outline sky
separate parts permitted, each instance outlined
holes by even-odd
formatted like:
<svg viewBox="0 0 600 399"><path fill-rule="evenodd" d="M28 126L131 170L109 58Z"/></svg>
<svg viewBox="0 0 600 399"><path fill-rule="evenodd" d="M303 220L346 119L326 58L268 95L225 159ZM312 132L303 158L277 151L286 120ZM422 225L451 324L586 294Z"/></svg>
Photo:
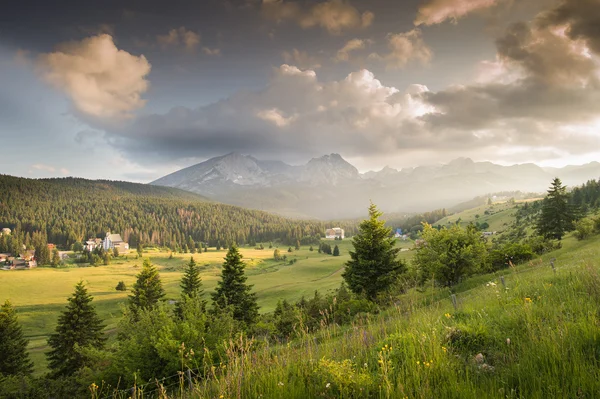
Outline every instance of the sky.
<svg viewBox="0 0 600 399"><path fill-rule="evenodd" d="M534 162L543 166L562 166L600 160L600 0L171 0L20 1L3 4L0 22L0 173L28 177L70 176L148 182L179 169L233 151L297 165L324 154L338 153L362 171L445 163L458 157L507 164Z"/></svg>

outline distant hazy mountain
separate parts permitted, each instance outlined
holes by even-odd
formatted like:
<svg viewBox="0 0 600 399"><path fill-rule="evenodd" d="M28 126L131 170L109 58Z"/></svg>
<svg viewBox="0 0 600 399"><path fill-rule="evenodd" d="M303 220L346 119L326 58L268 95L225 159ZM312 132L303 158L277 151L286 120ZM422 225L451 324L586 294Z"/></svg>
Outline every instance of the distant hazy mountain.
<svg viewBox="0 0 600 399"><path fill-rule="evenodd" d="M249 156L236 153L230 153L178 171L157 180L150 184L179 188L201 194L222 202L280 213L292 216L313 217L327 219L363 216L371 199L387 212L420 212L453 205L489 193L504 191L545 192L553 177L558 176L568 185L577 185L592 179L600 178L600 163L596 162L579 166L568 166L564 168L542 168L534 164L504 166L486 162L475 162L467 158L460 158L443 165L422 166L397 170L386 166L380 171L371 171L361 175L356 168L337 154L332 154L310 160L306 165L292 166L279 161L261 161Z"/></svg>

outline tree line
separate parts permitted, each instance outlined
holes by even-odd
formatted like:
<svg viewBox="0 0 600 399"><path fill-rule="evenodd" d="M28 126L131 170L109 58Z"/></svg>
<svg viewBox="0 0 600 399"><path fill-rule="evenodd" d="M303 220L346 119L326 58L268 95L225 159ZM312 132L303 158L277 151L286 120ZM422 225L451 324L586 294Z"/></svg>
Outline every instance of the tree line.
<svg viewBox="0 0 600 399"><path fill-rule="evenodd" d="M50 242L62 249L70 249L89 238L103 238L107 231L120 234L133 249L139 245L154 245L168 247L175 251L187 246L189 250L201 248L206 245L212 247L220 246L227 247L232 244L244 245L250 243L278 241L286 245L292 245L299 241L303 243L316 243L330 224L312 220L294 220L264 212L211 202L200 196L177 189L122 182L96 181L75 178L53 179L29 179L0 175L0 227L12 228L12 234L0 236L0 252L18 253L24 244L27 248L40 249ZM356 231L357 222L352 221L335 222L350 233Z"/></svg>

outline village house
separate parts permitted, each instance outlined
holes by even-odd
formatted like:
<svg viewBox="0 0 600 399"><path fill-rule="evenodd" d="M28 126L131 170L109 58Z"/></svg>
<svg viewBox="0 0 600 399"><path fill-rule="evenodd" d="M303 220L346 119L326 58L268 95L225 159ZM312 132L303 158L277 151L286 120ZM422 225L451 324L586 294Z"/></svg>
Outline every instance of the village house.
<svg viewBox="0 0 600 399"><path fill-rule="evenodd" d="M112 234L108 231L105 238L103 242L103 246L104 250L107 250L116 248L121 253L129 250L129 244L123 241L120 234Z"/></svg>
<svg viewBox="0 0 600 399"><path fill-rule="evenodd" d="M84 249L90 252L91 252L98 247L102 246L103 244L103 240L98 238L90 238L85 242Z"/></svg>
<svg viewBox="0 0 600 399"><path fill-rule="evenodd" d="M334 227L336 228L327 229L325 233L326 237L326 239L345 239L344 230L338 227Z"/></svg>

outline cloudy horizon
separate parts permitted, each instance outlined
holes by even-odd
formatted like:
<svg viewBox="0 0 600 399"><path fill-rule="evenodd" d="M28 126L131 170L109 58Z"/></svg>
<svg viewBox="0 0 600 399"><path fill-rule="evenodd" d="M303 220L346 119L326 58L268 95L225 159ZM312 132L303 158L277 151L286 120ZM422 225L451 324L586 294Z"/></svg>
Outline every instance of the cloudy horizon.
<svg viewBox="0 0 600 399"><path fill-rule="evenodd" d="M232 151L296 165L325 154L339 153L362 172L390 167L397 168L446 163L461 156L506 165L532 162L542 166L563 166L600 160L600 17L600 0L413 0L399 3L389 0L228 0L158 2L107 1L93 6L69 0L52 5L30 0L6 5L0 19L0 133L5 162L0 173L29 177L70 176L148 182L177 170Z"/></svg>

